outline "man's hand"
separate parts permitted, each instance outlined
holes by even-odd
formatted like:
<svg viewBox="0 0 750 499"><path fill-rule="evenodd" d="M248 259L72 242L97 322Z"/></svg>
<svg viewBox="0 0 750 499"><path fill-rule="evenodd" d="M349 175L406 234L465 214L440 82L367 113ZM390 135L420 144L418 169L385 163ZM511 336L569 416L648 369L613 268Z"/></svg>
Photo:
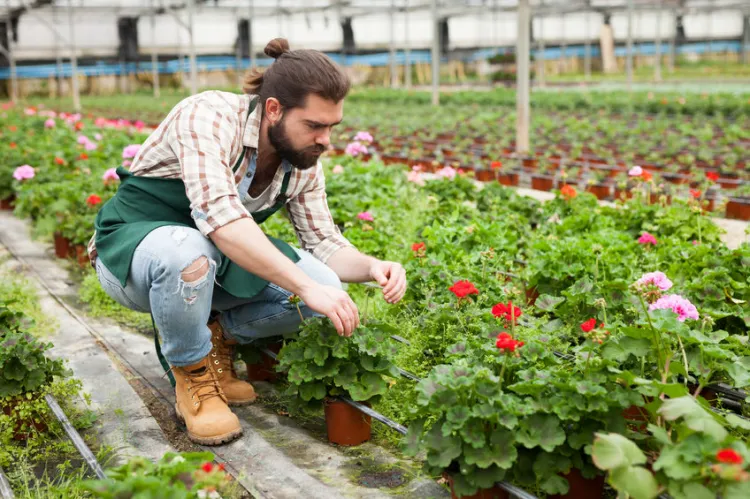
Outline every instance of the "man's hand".
<svg viewBox="0 0 750 499"><path fill-rule="evenodd" d="M399 263L386 261L374 261L370 268L370 277L374 280L383 288L384 299L389 303L394 304L400 301L403 297L405 293L407 284L405 269Z"/></svg>
<svg viewBox="0 0 750 499"><path fill-rule="evenodd" d="M359 313L356 305L346 292L337 288L316 283L312 286L303 290L299 295L307 307L328 317L334 325L339 335L347 337L351 336L353 331L360 325Z"/></svg>

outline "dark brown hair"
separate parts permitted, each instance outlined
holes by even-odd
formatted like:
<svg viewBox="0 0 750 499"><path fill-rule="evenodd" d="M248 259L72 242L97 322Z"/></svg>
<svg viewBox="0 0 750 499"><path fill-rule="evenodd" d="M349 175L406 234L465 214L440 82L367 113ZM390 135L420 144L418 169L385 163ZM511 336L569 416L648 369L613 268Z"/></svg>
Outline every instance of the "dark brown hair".
<svg viewBox="0 0 750 499"><path fill-rule="evenodd" d="M253 69L246 75L243 84L243 93L259 95L261 108L265 110L265 102L270 97L276 98L284 108L289 109L304 106L307 95L312 93L330 101L338 102L344 99L350 88L350 80L343 70L321 51L303 49L291 51L287 39L277 38L270 41L264 49L264 53L276 60L264 71Z"/></svg>

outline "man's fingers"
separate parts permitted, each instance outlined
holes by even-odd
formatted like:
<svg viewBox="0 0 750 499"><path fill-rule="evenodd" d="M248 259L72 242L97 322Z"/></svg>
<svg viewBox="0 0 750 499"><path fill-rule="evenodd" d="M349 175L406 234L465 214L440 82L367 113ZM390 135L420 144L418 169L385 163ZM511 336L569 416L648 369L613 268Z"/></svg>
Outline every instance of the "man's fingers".
<svg viewBox="0 0 750 499"><path fill-rule="evenodd" d="M327 315L333 324L337 331L338 335L344 335L345 331L344 326L341 320L335 310Z"/></svg>

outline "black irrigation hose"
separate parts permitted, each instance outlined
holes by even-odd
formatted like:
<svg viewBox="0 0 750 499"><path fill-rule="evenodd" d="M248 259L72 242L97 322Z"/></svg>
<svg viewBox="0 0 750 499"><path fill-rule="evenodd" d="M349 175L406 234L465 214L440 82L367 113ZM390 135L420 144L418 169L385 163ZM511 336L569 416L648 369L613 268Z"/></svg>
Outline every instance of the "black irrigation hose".
<svg viewBox="0 0 750 499"><path fill-rule="evenodd" d="M0 468L0 498L5 499L14 499L14 495L12 489L8 480L1 467Z"/></svg>
<svg viewBox="0 0 750 499"><path fill-rule="evenodd" d="M384 424L395 431L403 435L407 435L408 428L396 422L365 405L358 402L354 401L347 397L338 397L338 399L363 413ZM500 482L496 485L504 490L521 499L538 499L537 497L524 491L521 489L504 482ZM269 349L264 348L260 350L272 359L276 359L277 355Z"/></svg>
<svg viewBox="0 0 750 499"><path fill-rule="evenodd" d="M99 479L107 480L107 477L94 455L88 447L83 439L70 422L62 409L52 395L46 394L45 400L57 419L62 425L65 431L78 451Z"/></svg>

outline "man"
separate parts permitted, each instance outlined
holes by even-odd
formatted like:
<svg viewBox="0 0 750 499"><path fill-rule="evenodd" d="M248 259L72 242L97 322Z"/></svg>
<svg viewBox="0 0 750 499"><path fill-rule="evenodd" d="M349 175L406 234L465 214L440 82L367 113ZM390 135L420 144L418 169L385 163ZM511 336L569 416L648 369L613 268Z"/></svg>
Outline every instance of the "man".
<svg viewBox="0 0 750 499"><path fill-rule="evenodd" d="M201 444L218 445L241 435L240 423L228 406L252 403L256 396L252 385L237 378L232 364L232 345L296 331L301 320L290 296L300 297L303 316L327 316L341 335L350 336L360 323L357 308L340 283L377 281L387 302L396 303L403 297L406 287L405 271L398 263L381 261L358 252L338 231L327 206L323 171L318 159L329 145L332 128L343 119L343 101L351 86L346 74L322 53L309 50L290 51L286 39L274 39L264 51L276 60L263 72L251 71L246 78L243 95L213 91L192 96L179 103L142 145L129 170L118 168L121 184L115 197L103 206L97 216L89 253L104 291L123 306L151 314L160 332L161 348L175 380L177 416L185 421L190 439ZM302 250L265 236L258 224L285 206L296 231Z"/></svg>

